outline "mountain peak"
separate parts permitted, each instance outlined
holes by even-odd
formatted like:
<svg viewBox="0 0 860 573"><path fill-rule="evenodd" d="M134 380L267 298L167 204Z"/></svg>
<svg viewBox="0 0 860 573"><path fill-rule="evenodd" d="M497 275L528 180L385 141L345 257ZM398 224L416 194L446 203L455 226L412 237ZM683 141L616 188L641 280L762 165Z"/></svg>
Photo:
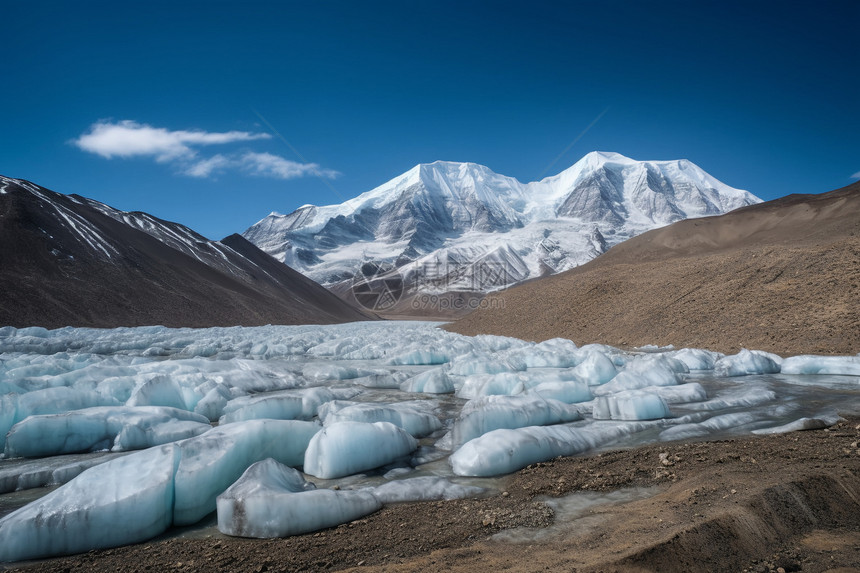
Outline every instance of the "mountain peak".
<svg viewBox="0 0 860 573"><path fill-rule="evenodd" d="M617 163L636 163L636 161L617 152L593 151L585 155L580 161L584 161L588 163L604 163L608 162Z"/></svg>
<svg viewBox="0 0 860 573"><path fill-rule="evenodd" d="M423 181L432 180L439 180L440 178L451 179L460 179L467 177L495 175L488 167L472 162L459 162L438 160L431 163L425 163L419 164L413 169L418 178Z"/></svg>

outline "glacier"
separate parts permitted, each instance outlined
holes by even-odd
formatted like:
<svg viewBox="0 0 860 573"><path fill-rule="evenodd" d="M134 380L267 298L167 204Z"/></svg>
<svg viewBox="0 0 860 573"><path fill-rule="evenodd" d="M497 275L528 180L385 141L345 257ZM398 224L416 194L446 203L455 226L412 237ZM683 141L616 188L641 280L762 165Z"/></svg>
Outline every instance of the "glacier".
<svg viewBox="0 0 860 573"><path fill-rule="evenodd" d="M832 425L840 414L860 413L860 380L856 357L779 356L750 349L728 357L703 349L621 349L556 339L539 343L497 336L466 337L442 330L438 323L402 321L320 325L175 329L156 326L112 329L0 329L0 422L4 440L0 468L0 493L48 485L60 487L0 517L0 561L20 561L142 541L177 526L199 525L215 512L224 531L238 535L272 536L336 525L388 503L496 494L490 479L560 455L586 455L603 449L663 441L791 431ZM265 526L265 519L280 506L298 508L298 517ZM239 524L236 511L259 515Z"/></svg>

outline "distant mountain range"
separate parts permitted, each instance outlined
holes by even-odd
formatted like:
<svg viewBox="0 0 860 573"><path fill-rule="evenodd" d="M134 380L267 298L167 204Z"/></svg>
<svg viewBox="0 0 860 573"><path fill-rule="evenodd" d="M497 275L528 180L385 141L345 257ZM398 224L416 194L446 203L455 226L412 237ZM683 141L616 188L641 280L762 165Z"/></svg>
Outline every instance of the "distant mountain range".
<svg viewBox="0 0 860 573"><path fill-rule="evenodd" d="M472 163L437 162L419 165L379 187L337 206L303 206L287 216L273 213L239 235L213 242L180 224L164 221L143 212L125 212L77 195L62 195L26 181L0 176L0 325L83 326L109 327L154 324L189 326L325 323L365 319L375 314L461 315L488 292L581 265L632 236L683 219L722 213L760 201L749 193L725 185L688 161L636 161L614 153L592 152L559 175L525 184ZM458 306L446 308L414 305L417 296L451 295Z"/></svg>
<svg viewBox="0 0 860 573"><path fill-rule="evenodd" d="M142 212L125 212L81 196L59 194L29 182L0 176L0 326L81 326L104 327L154 325L200 327L226 325L329 323L369 319L363 314L316 283L270 257L236 233L220 241L211 241L180 224L167 222Z"/></svg>
<svg viewBox="0 0 860 573"><path fill-rule="evenodd" d="M387 278L399 277L403 283L393 294L396 298L418 293L472 292L484 293L530 279L571 269L596 257L614 245L643 232L687 218L720 214L761 201L750 193L727 186L688 161L636 161L615 153L592 152L558 175L526 184L473 163L438 162L420 165L378 187L342 204L326 206L306 205L287 215L272 213L245 231L243 236L269 254L341 294L370 275Z"/></svg>

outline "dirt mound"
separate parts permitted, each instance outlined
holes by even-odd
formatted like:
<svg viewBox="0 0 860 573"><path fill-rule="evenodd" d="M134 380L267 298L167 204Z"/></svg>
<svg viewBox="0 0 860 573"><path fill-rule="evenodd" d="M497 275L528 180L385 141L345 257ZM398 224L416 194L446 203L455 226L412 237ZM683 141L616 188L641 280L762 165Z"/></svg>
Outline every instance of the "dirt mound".
<svg viewBox="0 0 860 573"><path fill-rule="evenodd" d="M470 335L493 334L538 340L564 336L580 344L598 342L625 348L650 344L701 347L733 353L745 346L785 354L815 353L830 354L855 354L860 349L860 183L823 195L795 195L738 210L722 216L683 221L621 243L582 267L498 293L477 311L449 326L450 330Z"/></svg>
<svg viewBox="0 0 860 573"><path fill-rule="evenodd" d="M818 475L770 487L720 514L689 526L668 538L653 544L615 561L612 565L627 570L659 571L726 570L739 571L752 562L762 559L768 570L779 567L787 571L801 571L799 553L783 546L788 539L796 541L814 532L820 534L820 527L828 527L847 532L860 527L860 520L857 515L860 481L856 476L848 474L840 477Z"/></svg>

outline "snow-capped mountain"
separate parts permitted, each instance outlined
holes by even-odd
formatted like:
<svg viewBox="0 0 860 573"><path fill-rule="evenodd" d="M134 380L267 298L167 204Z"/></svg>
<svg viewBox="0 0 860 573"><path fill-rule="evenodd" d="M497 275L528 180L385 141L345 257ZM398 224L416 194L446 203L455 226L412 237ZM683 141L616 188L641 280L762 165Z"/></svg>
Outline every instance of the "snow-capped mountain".
<svg viewBox="0 0 860 573"><path fill-rule="evenodd" d="M30 182L0 176L0 301L0 325L29 326L128 326L142 324L161 324L171 326L205 326L243 324L339 322L369 318L322 287L267 255L242 237L234 234L220 241L211 241L181 224L165 221L143 212L125 212L85 197L59 194Z"/></svg>
<svg viewBox="0 0 860 573"><path fill-rule="evenodd" d="M642 232L687 218L720 214L761 201L750 193L727 186L687 160L663 161L636 161L616 153L592 152L558 175L525 184L477 164L439 161L420 165L378 187L342 204L326 206L306 205L287 215L272 213L242 234L264 251L330 288L354 279L364 263L371 262L403 277L415 292L436 293L461 290L485 292L534 277L560 272L587 262L615 244Z"/></svg>

